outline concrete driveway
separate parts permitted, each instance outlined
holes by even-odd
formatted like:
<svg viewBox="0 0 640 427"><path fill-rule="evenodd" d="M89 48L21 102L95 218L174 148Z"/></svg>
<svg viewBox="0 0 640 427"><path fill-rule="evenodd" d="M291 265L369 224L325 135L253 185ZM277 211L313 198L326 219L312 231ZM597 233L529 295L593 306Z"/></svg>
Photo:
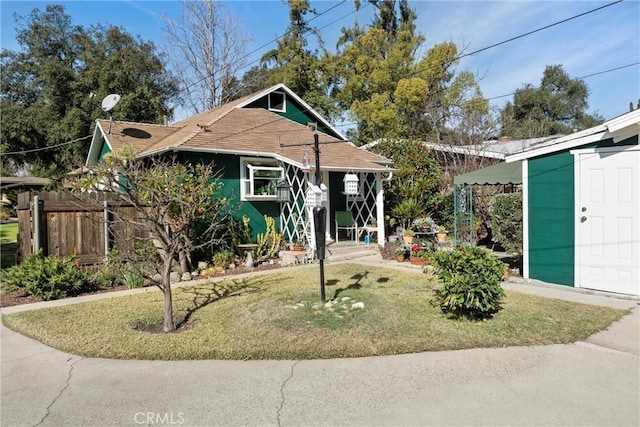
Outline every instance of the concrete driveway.
<svg viewBox="0 0 640 427"><path fill-rule="evenodd" d="M58 351L1 327L1 425L6 426L85 426L156 425L189 426L320 425L324 426L415 425L569 425L640 426L640 322L638 301L584 293L558 287L534 286L510 282L505 287L515 290L594 304L633 309L631 314L586 341L568 345L482 349L349 359L298 361L127 361L83 358Z"/></svg>

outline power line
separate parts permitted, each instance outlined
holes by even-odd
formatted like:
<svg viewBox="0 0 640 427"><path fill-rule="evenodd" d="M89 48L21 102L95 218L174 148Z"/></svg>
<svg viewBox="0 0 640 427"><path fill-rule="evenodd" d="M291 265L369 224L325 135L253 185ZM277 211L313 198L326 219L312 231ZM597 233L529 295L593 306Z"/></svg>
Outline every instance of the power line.
<svg viewBox="0 0 640 427"><path fill-rule="evenodd" d="M565 19L539 28L503 41L496 43L461 56L461 58L464 57L474 55L483 51L499 46L535 33L569 21L595 12L622 2L624 0L618 0L616 1L599 7Z"/></svg>
<svg viewBox="0 0 640 427"><path fill-rule="evenodd" d="M451 63L468 56L474 55L535 33L606 8L622 2L624 0L619 0L614 2L607 4L539 28L491 45L481 48L469 53L459 55L450 62ZM93 135L88 136L52 146L36 149L4 153L0 153L0 155L7 155L24 154L52 149L89 138ZM222 136L217 140L222 140L249 130L256 129L284 119L286 117L278 117L277 119L252 127L252 128ZM293 30L289 30L279 36L249 53L235 62L236 63L272 43L289 34ZM640 63L635 63L626 65L580 77L580 79L602 74L633 66ZM346 0L343 1L318 14L308 21L307 23L312 21L345 3ZM320 28L321 30L356 12L353 11L333 21ZM416 75L436 67L432 66L422 70L416 71L410 75ZM202 81L209 76L187 85L182 91ZM513 95L514 93L490 98L486 100L492 100ZM351 123L340 123L342 124L332 126L343 127ZM256 60L239 69L245 68L252 63L258 62ZM307 109L302 112L310 111ZM369 3L363 7L369 6Z"/></svg>
<svg viewBox="0 0 640 427"><path fill-rule="evenodd" d="M622 69L631 67L636 66L640 64L640 62L637 62L633 63L617 67L601 71L590 74L583 76L575 78L577 79L584 79L595 76L604 74ZM502 95L488 98L485 99L489 100L487 101L501 98L510 96L515 95L515 91L511 93Z"/></svg>
<svg viewBox="0 0 640 427"><path fill-rule="evenodd" d="M87 136L83 137L70 141L50 146L35 149L27 150L12 152L8 152L0 153L0 156L5 155L11 155L24 154L43 151L56 148L74 143L80 141L87 139L92 137L92 134Z"/></svg>
<svg viewBox="0 0 640 427"><path fill-rule="evenodd" d="M416 75L444 65L450 65L459 60L466 57L471 56L502 45L552 27L595 12L622 2L624 0L618 0L611 3L592 9L570 17L536 29L488 46L476 50L471 52L458 55L446 64L434 65L422 70L417 70L409 75L412 76Z"/></svg>
<svg viewBox="0 0 640 427"><path fill-rule="evenodd" d="M290 34L294 30L287 30L286 32L278 36L257 48L240 58L227 65L230 67L246 59L251 55L255 53L286 36ZM206 79L222 71L223 67L220 67L219 69L187 85L178 92L182 92L200 83ZM314 17L306 21L307 24L345 3L348 0L344 0L339 3L314 16ZM237 71L241 70L258 61L259 59L251 62L237 69ZM336 22L341 19L352 14L352 12L333 22ZM306 30L303 34L309 31L311 30ZM234 95L238 92L237 90Z"/></svg>
<svg viewBox="0 0 640 427"><path fill-rule="evenodd" d="M450 62L451 63L455 62L462 58L476 54L502 45L515 40L572 20L598 11L622 2L624 0L620 0L595 8L550 24L508 39L482 48L469 53L459 55ZM284 117L279 117L274 120L261 124L245 130L228 134L217 139L216 141L219 141L241 133L259 128L286 118ZM411 77L437 67L435 65L427 68L410 74ZM338 19L339 20L353 13L352 12ZM327 24L327 26L337 22L337 20ZM279 39L281 36L268 43L270 43ZM340 127L343 127L348 124L343 123ZM290 32L290 31L282 35L284 36ZM302 112L309 111L308 108ZM439 90L441 93L444 89ZM343 3L333 6L335 7ZM322 13L325 14L328 10ZM603 72L598 73L602 74Z"/></svg>

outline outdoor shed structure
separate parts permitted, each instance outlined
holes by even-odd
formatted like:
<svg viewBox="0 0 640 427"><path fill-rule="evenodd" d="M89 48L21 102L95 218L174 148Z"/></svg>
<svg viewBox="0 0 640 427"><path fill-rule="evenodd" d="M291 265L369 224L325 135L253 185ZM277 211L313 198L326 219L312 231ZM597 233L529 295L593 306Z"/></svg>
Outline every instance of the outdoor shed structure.
<svg viewBox="0 0 640 427"><path fill-rule="evenodd" d="M640 148L637 141L640 128L640 110L635 110L591 128L552 140L506 158L506 164L520 164L522 179L523 203L523 277L556 284L640 296Z"/></svg>
<svg viewBox="0 0 640 427"><path fill-rule="evenodd" d="M377 222L377 237L379 244L384 242L383 180L392 172L391 160L356 147L324 117L317 112L284 84L279 84L169 125L98 120L85 165L89 168L109 153L125 146L132 146L138 157L173 156L183 162L212 162L222 171L223 195L239 207L235 217L249 217L254 236L265 231L265 216L274 218L286 241L306 240L313 249L315 244L312 208L321 204L327 208L326 228L329 239L335 237L335 211L350 211L358 224L362 226ZM358 194L344 194L344 181L347 174L358 176ZM314 133L317 133L320 150L320 173L322 184L315 182ZM284 181L289 185L290 202L278 203L276 187ZM315 199L319 193L321 200Z"/></svg>
<svg viewBox="0 0 640 427"><path fill-rule="evenodd" d="M496 164L454 177L454 231L456 244L473 244L475 241L473 234L473 185L495 185L522 184L522 168L520 162L516 162L508 163L502 162Z"/></svg>

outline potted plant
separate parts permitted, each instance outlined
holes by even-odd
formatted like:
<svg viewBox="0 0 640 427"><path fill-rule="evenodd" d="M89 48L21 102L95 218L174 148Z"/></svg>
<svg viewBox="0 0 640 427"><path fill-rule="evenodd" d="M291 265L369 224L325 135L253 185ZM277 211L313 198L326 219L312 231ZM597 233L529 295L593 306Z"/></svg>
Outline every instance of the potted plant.
<svg viewBox="0 0 640 427"><path fill-rule="evenodd" d="M297 239L291 246L291 250L294 251L304 251L304 243L301 239Z"/></svg>
<svg viewBox="0 0 640 427"><path fill-rule="evenodd" d="M447 232L444 226L439 226L436 234L437 240L439 243L443 243L446 241L447 233Z"/></svg>
<svg viewBox="0 0 640 427"><path fill-rule="evenodd" d="M429 252L428 248L420 246L419 244L414 244L411 249L410 262L415 265L420 265L424 266L429 264Z"/></svg>
<svg viewBox="0 0 640 427"><path fill-rule="evenodd" d="M413 228L419 231L423 232L427 231L432 228L434 222L431 217L425 216L421 216L413 220L412 224L412 228Z"/></svg>
<svg viewBox="0 0 640 427"><path fill-rule="evenodd" d="M399 247L395 249L396 259L399 262L404 262L405 260L406 252L404 248L400 247Z"/></svg>
<svg viewBox="0 0 640 427"><path fill-rule="evenodd" d="M405 229L402 233L404 244L409 245L413 243L413 239L415 234L413 230L407 229Z"/></svg>

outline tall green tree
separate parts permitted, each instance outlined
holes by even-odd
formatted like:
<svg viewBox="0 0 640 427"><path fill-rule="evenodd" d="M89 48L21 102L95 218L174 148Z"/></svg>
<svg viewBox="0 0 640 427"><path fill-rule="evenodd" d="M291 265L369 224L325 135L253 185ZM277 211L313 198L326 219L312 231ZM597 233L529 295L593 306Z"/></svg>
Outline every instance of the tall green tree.
<svg viewBox="0 0 640 427"><path fill-rule="evenodd" d="M36 7L29 16L17 19L17 40L20 46L20 51L3 50L0 56L0 108L2 112L0 128L2 163L11 164L14 169L30 172L40 176L59 177L83 162L86 156L94 123L97 118L107 118L110 114L116 119L161 123L164 117L173 114L169 104L177 93L177 84L165 68L152 43L136 39L118 27L93 26L86 28L74 24L62 5L47 5L43 11ZM101 99L112 92L122 95L121 102L109 114L101 111Z"/></svg>
<svg viewBox="0 0 640 427"><path fill-rule="evenodd" d="M481 114L488 112L488 105L471 73L456 74L454 68L458 62L459 54L457 46L450 42L437 44L422 57L416 56L426 39L417 33L415 24L416 14L409 6L408 0L370 0L376 9L375 20L365 32L357 23L352 29L343 29L343 35L340 41L342 49L337 56L340 79L335 91L339 104L357 124L357 129L349 135L359 144L386 138L429 138L440 141L442 132L448 127L463 122L457 118L460 113L481 110Z"/></svg>
<svg viewBox="0 0 640 427"><path fill-rule="evenodd" d="M287 0L289 7L289 13L290 23L284 35L278 40L276 48L264 54L262 58L262 65L269 70L267 81L271 84L284 83L322 115L331 118L338 116L335 105L329 96L329 91L332 81L334 72L333 61L324 48L324 44L319 32L313 26L309 25L309 16L314 16L318 13L311 7L308 0ZM309 48L309 37L315 37L318 47L314 49Z"/></svg>
<svg viewBox="0 0 640 427"><path fill-rule="evenodd" d="M583 80L570 78L561 65L550 65L545 68L540 85L536 87L531 84L526 84L515 92L513 102L507 103L501 112L502 130L502 135L519 138L529 138L571 133L577 130L585 129L601 123L603 119L597 115L587 114L589 89Z"/></svg>
<svg viewBox="0 0 640 427"><path fill-rule="evenodd" d="M419 140L394 140L388 139L374 147L371 150L393 160L394 167L398 169L390 181L385 181L385 204L389 207L385 209L398 219L406 219L405 227L411 225L411 221L423 213L431 212L434 205L440 201L440 192L442 185L442 172L431 150L426 148Z"/></svg>

